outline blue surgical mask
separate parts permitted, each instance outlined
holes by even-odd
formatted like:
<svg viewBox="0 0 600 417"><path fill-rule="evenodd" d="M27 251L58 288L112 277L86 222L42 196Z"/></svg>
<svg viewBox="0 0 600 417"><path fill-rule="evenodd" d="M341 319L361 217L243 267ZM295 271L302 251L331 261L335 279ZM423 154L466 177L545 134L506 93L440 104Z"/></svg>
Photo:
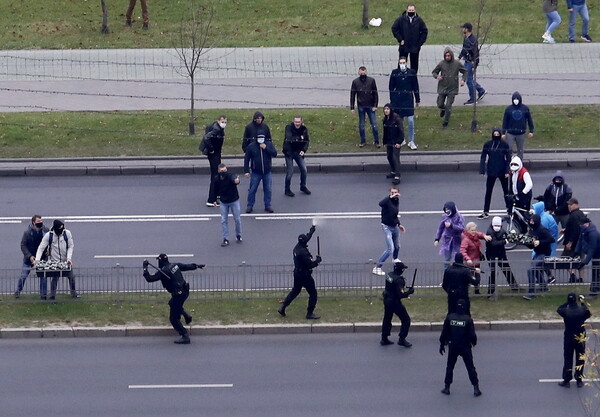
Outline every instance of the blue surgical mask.
<svg viewBox="0 0 600 417"><path fill-rule="evenodd" d="M260 137L262 138L257 138L257 142L260 144L264 143L265 142L265 138L264 138Z"/></svg>

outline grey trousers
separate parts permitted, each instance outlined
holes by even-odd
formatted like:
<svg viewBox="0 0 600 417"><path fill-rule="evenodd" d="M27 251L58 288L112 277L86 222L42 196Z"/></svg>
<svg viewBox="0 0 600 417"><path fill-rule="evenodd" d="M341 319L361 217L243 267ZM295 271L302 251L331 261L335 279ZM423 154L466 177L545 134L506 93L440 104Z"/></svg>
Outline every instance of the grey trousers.
<svg viewBox="0 0 600 417"><path fill-rule="evenodd" d="M516 141L517 149L517 157L518 155L521 160L523 160L525 140L525 134L515 135L508 133L506 133L506 141L508 144L511 151L511 153L513 149L513 145Z"/></svg>

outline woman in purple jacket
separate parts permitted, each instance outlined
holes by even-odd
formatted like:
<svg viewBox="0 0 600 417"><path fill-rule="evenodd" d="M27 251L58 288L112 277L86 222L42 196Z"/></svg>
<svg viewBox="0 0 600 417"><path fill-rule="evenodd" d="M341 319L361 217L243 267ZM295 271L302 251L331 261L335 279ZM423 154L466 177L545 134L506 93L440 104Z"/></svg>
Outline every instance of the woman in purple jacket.
<svg viewBox="0 0 600 417"><path fill-rule="evenodd" d="M434 246L437 247L441 244L439 252L440 255L444 256L445 262L445 269L449 266L455 255L460 249L462 234L465 229L465 224L463 216L458 211L454 202L449 201L444 204L443 209L444 213L441 221L438 227L436 237L434 241Z"/></svg>

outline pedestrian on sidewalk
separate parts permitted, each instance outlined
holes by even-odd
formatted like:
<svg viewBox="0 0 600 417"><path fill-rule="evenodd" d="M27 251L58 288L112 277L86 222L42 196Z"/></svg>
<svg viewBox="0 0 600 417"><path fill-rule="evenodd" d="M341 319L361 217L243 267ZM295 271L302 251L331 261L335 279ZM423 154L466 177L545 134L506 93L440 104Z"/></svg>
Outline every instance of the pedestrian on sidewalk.
<svg viewBox="0 0 600 417"><path fill-rule="evenodd" d="M511 152L515 143L517 147L517 156L523 160L525 144L525 133L529 127L528 139L534 137L534 126L532 116L528 106L524 105L521 94L516 90L512 96L512 104L506 107L503 118L502 131L503 129L503 137L509 145Z"/></svg>
<svg viewBox="0 0 600 417"><path fill-rule="evenodd" d="M277 152L271 140L267 140L263 135L259 135L256 141L248 145L245 155L244 162L244 169L245 177L250 179L247 201L246 213L252 213L256 197L256 193L261 182L263 183L264 203L265 212L273 213L271 201L272 195L272 159L277 156Z"/></svg>
<svg viewBox="0 0 600 417"><path fill-rule="evenodd" d="M420 98L418 78L415 70L407 68L406 59L403 55L398 62L398 67L391 72L389 82L390 104L394 112L400 116L402 125L405 117L408 121L408 145L410 149L416 150L417 146L414 141L415 137L415 123L414 118L415 106L418 107L420 102ZM406 144L403 138L403 144Z"/></svg>
<svg viewBox="0 0 600 417"><path fill-rule="evenodd" d="M400 157L401 147L404 140L404 135L402 121L399 115L393 111L390 104L386 104L384 107L383 130L383 143L386 147L387 158L390 168L390 172L386 177L392 180L395 185L399 184L401 175Z"/></svg>
<svg viewBox="0 0 600 417"><path fill-rule="evenodd" d="M389 340L392 327L392 321L394 314L401 320L401 326L399 336L398 345L409 348L413 345L406 340L410 327L411 319L401 299L409 297L414 292L414 288L410 287L405 291L406 282L402 275L407 266L402 262L394 262L394 271L387 274L385 284L385 288L383 293L384 313L382 324L382 334L380 344L384 346L394 343Z"/></svg>
<svg viewBox="0 0 600 417"><path fill-rule="evenodd" d="M590 292L589 296L593 299L597 297L600 292L600 233L590 219L585 217L580 220L581 235L575 252L582 254L583 258L578 268L580 271L591 262L592 264L592 275L590 287Z"/></svg>
<svg viewBox="0 0 600 417"><path fill-rule="evenodd" d="M476 71L479 64L479 49L478 40L475 34L472 33L473 28L471 23L467 22L461 26L464 36L462 49L459 55L459 59L464 59L464 66L467 71L467 81L466 81L469 92L469 100L464 103L464 105L479 103L488 92L476 81ZM477 97L474 95L477 90Z"/></svg>
<svg viewBox="0 0 600 417"><path fill-rule="evenodd" d="M563 319L565 327L563 342L563 354L564 358L562 376L562 381L558 383L559 386L569 388L571 379L575 376L576 384L578 388L584 387L583 380L585 361L586 331L585 322L591 315L583 296L579 296L579 303L577 303L577 295L574 293L569 293L567 297L567 302L558 307L557 312ZM575 354L575 367L573 367L573 358Z"/></svg>
<svg viewBox="0 0 600 417"><path fill-rule="evenodd" d="M543 40L543 43L548 43L552 44L556 43L555 39L552 37L552 33L556 28L562 21L561 17L557 10L558 6L558 0L542 0L542 9L546 16L547 22L545 31L542 36Z"/></svg>
<svg viewBox="0 0 600 417"><path fill-rule="evenodd" d="M399 45L399 57L403 57L410 58L410 67L416 74L418 71L420 49L427 39L428 31L427 27L423 19L416 13L416 9L414 4L408 4L407 8L395 21L392 26L391 30Z"/></svg>
<svg viewBox="0 0 600 417"><path fill-rule="evenodd" d="M439 254L443 256L445 261L445 269L449 266L451 261L454 259L456 254L460 252L460 247L462 238L462 234L465 229L465 222L463 217L459 212L454 201L449 201L444 204L442 219L438 227L433 246L438 247L441 240L441 246L439 252Z"/></svg>
<svg viewBox="0 0 600 417"><path fill-rule="evenodd" d="M37 215L32 216L31 223L23 234L20 247L23 254L23 260L20 278L19 277L17 288L14 294L15 298L19 298L25 284L27 278L33 268L37 250L44 236L50 230L44 225L42 216L35 214ZM41 300L45 300L47 296L47 279L45 275L39 277L39 292Z"/></svg>
<svg viewBox="0 0 600 417"><path fill-rule="evenodd" d="M569 210L569 215L564 230L564 240L563 238L564 248L560 256L573 258L582 256L582 254L575 251L581 235L581 230L580 226L583 219L587 217L580 209L578 200L572 197L566 202ZM575 269L569 269L570 278L569 283L583 282L584 270L582 269L578 269L578 276L574 274Z"/></svg>
<svg viewBox="0 0 600 417"><path fill-rule="evenodd" d="M355 102L358 110L360 142L357 147L364 147L366 143L365 120L365 114L369 117L374 139L374 145L379 148L381 146L379 142L379 134L375 115L378 105L378 92L376 82L374 78L367 76L367 68L361 65L358 70L359 77L353 80L351 87L350 98L350 109L352 114L355 114Z"/></svg>
<svg viewBox="0 0 600 417"><path fill-rule="evenodd" d="M239 176L227 172L227 166L221 163L218 167L218 174L214 177L215 189L221 199L220 213L223 239L221 246L224 247L229 245L229 236L228 217L230 210L234 219L236 236L236 242L241 243L242 239L241 212L238 189L237 187L240 182Z"/></svg>
<svg viewBox="0 0 600 417"><path fill-rule="evenodd" d="M517 282L511 270L508 260L505 247L507 240L507 232L502 229L502 218L496 215L488 228L487 233L492 239L486 242L486 257L490 266L490 274L488 292L488 299L495 293L496 283L496 276L497 268L503 273L512 291L518 291L519 287Z"/></svg>
<svg viewBox="0 0 600 417"><path fill-rule="evenodd" d="M381 225L386 241L386 249L381 255L372 271L376 275L385 276L386 274L382 269L383 264L391 254L395 263L401 261L398 257L400 248L399 237L400 232L406 232L406 228L400 223L399 216L399 200L400 194L398 186L392 186L389 191L389 195L378 203L381 208Z"/></svg>
<svg viewBox="0 0 600 417"><path fill-rule="evenodd" d="M440 110L440 115L443 119L442 128L447 128L450 118L454 101L459 91L459 85L464 86L467 76L467 71L462 63L454 58L454 54L451 48L446 47L444 51L444 59L438 63L432 72L433 77L438 80L437 93L437 106ZM463 75L459 83L459 74Z"/></svg>
<svg viewBox="0 0 600 417"><path fill-rule="evenodd" d="M149 16L147 4L147 0L140 0L141 7L142 11L143 24L142 29L147 31L149 28ZM136 4L137 0L129 0L129 4L128 8L126 12L126 26L131 27L132 25L132 14Z"/></svg>
<svg viewBox="0 0 600 417"><path fill-rule="evenodd" d="M286 309L299 294L304 287L309 295L306 319L311 320L321 319L319 315L313 314L317 304L318 295L312 274L312 270L320 264L322 260L320 254L313 260L312 255L308 249L308 244L314 233L316 228L313 224L307 234L302 234L298 236L298 242L293 249L294 271L294 282L293 287L278 310L279 315L286 317Z"/></svg>
<svg viewBox="0 0 600 417"><path fill-rule="evenodd" d="M576 36L575 33L576 18L578 14L580 15L582 22L581 39L587 42L592 42L592 38L588 35L589 21L589 14L587 5L585 0L567 0L567 7L569 14L569 42L574 44Z"/></svg>
<svg viewBox="0 0 600 417"><path fill-rule="evenodd" d="M310 139L308 130L303 123L303 119L301 115L296 115L291 123L285 127L285 136L283 144L283 152L285 159L286 168L285 187L285 196L294 197L295 195L291 190L291 181L293 174L295 161L300 172L300 191L308 195L312 194L306 186L307 174L307 169L304 157L309 147Z"/></svg>
<svg viewBox="0 0 600 417"><path fill-rule="evenodd" d="M551 255L551 244L555 241L550 233L541 223L540 215L534 214L529 221L530 234L534 239L533 243L527 246L531 249L533 249L531 265L527 271L529 285L528 294L522 297L529 301L535 299L536 289L536 284L539 284L539 290L543 292L548 291L547 283L543 276L544 262L544 257Z"/></svg>
<svg viewBox="0 0 600 417"><path fill-rule="evenodd" d="M265 118L264 114L260 111L256 111L253 116L252 122L245 126L244 135L242 139L242 150L245 154L247 148L250 144L255 142L259 136L263 136L267 142L272 140L270 129L268 125L264 122Z"/></svg>
<svg viewBox="0 0 600 417"><path fill-rule="evenodd" d="M488 218L491 204L491 199L494 186L497 179L500 183L503 191L503 196L509 194L508 180L510 171L509 167L511 156L510 148L506 142L501 139L502 133L500 129L493 128L491 140L485 142L481 153L479 173L483 176L487 175L486 182L486 189L484 201L483 213L477 217L480 219L484 219ZM507 210L511 209L504 198Z"/></svg>
<svg viewBox="0 0 600 417"><path fill-rule="evenodd" d="M227 125L227 117L222 115L211 125L207 126L205 134L200 145L200 149L207 157L210 167L210 178L209 193L206 205L208 207L219 207L218 197L220 195L215 190L214 181L218 173L218 167L221 162L222 148L224 140L225 129Z"/></svg>

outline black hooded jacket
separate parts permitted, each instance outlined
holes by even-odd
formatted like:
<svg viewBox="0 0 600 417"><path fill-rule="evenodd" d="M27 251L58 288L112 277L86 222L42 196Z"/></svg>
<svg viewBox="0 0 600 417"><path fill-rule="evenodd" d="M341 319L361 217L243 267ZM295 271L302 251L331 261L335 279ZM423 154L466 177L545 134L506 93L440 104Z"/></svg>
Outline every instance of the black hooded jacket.
<svg viewBox="0 0 600 417"><path fill-rule="evenodd" d="M552 251L551 246L555 241L548 229L541 224L541 219L539 215L535 214L531 217L530 226L530 232L529 234L539 241L539 246L530 245L536 255L550 256Z"/></svg>
<svg viewBox="0 0 600 417"><path fill-rule="evenodd" d="M207 150L207 154L212 154L220 156L222 151L222 147L224 142L224 130L219 126L218 122L214 122L208 131L204 136L204 140L206 145Z"/></svg>
<svg viewBox="0 0 600 417"><path fill-rule="evenodd" d="M400 116L395 112L391 108L390 104L387 104L383 107L389 107L391 111L389 116L384 116L383 121L383 144L388 146L392 146L397 144L401 144L404 140L404 130L402 120Z"/></svg>
<svg viewBox="0 0 600 417"><path fill-rule="evenodd" d="M509 167L511 156L511 151L509 146L505 141L501 139L501 129L494 129L492 133L492 139L486 142L483 147L480 159L480 165L479 172L481 175L486 174L491 177L501 177L509 173ZM496 132L500 134L500 136L496 138L493 136Z"/></svg>
<svg viewBox="0 0 600 417"><path fill-rule="evenodd" d="M416 13L411 19L408 15L407 11L404 11L394 22L391 29L393 36L397 39L398 43L405 41L403 46L407 49L409 53L415 53L419 52L422 45L426 42L428 34L428 30L426 25L422 18Z"/></svg>
<svg viewBox="0 0 600 417"><path fill-rule="evenodd" d="M552 180L552 182L546 189L544 193L544 206L546 210L560 216L569 214L567 202L572 196L572 189L564 181L564 177L561 171L557 171Z"/></svg>
<svg viewBox="0 0 600 417"><path fill-rule="evenodd" d="M379 205L381 208L381 223L387 225L385 226L394 227L400 224L398 217L399 209L399 202L398 198L394 199L388 196L380 201Z"/></svg>
<svg viewBox="0 0 600 417"><path fill-rule="evenodd" d="M565 326L564 334L565 338L581 335L585 336L586 332L584 324L587 319L591 317L591 314L588 308L583 304L579 304L576 302L567 302L558 307L557 312L563 319Z"/></svg>
<svg viewBox="0 0 600 417"><path fill-rule="evenodd" d="M487 230L486 234L492 237L491 241L486 241L486 256L488 260L499 259L507 259L506 251L505 247L507 235L507 233L502 227L499 231L495 231L491 224Z"/></svg>
<svg viewBox="0 0 600 417"><path fill-rule="evenodd" d="M512 104L505 108L502 127L503 132L515 135L520 135L525 133L528 125L530 133L534 133L534 126L531 114L528 106L524 105L520 93L516 90L512 96L512 100L518 99L520 104L516 105Z"/></svg>
<svg viewBox="0 0 600 417"><path fill-rule="evenodd" d="M254 142L259 135L263 135L265 137L265 141L271 141L272 139L270 130L269 126L265 123L265 119L263 114L259 111L255 112L253 117L253 121L245 127L244 136L242 140L242 149L245 153L247 147L250 143ZM260 124L255 121L259 118L263 119Z"/></svg>

